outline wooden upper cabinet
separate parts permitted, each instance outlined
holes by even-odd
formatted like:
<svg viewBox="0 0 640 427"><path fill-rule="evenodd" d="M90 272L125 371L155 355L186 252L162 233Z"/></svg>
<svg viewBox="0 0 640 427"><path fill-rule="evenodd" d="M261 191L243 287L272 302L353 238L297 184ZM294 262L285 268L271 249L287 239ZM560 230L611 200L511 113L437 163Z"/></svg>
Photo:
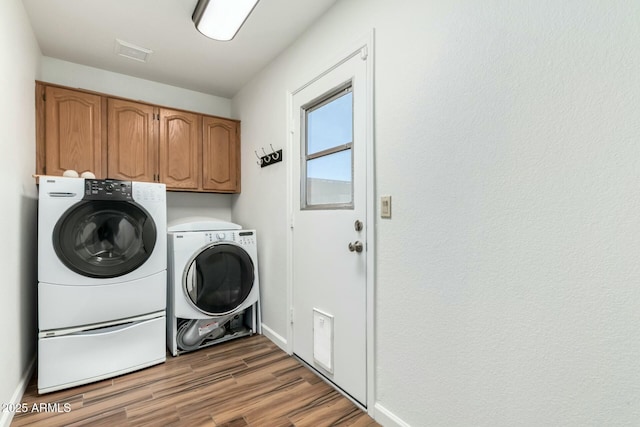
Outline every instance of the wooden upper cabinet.
<svg viewBox="0 0 640 427"><path fill-rule="evenodd" d="M203 123L202 153L203 176L202 183L203 189L222 192L239 192L239 165L238 122L213 117L203 116Z"/></svg>
<svg viewBox="0 0 640 427"><path fill-rule="evenodd" d="M160 136L159 140L160 166L160 181L165 183L168 188L191 190L199 190L201 174L200 170L201 140L202 136L200 127L201 115L161 108L160 113Z"/></svg>
<svg viewBox="0 0 640 427"><path fill-rule="evenodd" d="M36 82L36 174L61 175L70 168L80 173L91 170L99 179L109 178L132 181L161 182L166 184L167 190L228 193L240 193L240 121L177 110L89 91Z"/></svg>
<svg viewBox="0 0 640 427"><path fill-rule="evenodd" d="M150 105L110 98L108 102L108 178L138 181L155 181L158 171L157 148L157 123L154 119L156 107Z"/></svg>
<svg viewBox="0 0 640 427"><path fill-rule="evenodd" d="M98 178L104 178L106 171L103 164L102 105L102 96L48 86L45 90L44 105L45 116L44 137L45 157L43 170L39 172L51 175L62 175L64 171L72 169L80 173L87 171L94 173Z"/></svg>

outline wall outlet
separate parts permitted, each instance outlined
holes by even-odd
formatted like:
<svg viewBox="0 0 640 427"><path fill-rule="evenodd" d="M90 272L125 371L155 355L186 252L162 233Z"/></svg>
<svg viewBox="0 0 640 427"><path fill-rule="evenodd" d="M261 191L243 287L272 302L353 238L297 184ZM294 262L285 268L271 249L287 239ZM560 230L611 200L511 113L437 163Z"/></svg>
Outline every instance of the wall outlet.
<svg viewBox="0 0 640 427"><path fill-rule="evenodd" d="M381 196L380 203L380 217L383 218L391 218L391 196Z"/></svg>

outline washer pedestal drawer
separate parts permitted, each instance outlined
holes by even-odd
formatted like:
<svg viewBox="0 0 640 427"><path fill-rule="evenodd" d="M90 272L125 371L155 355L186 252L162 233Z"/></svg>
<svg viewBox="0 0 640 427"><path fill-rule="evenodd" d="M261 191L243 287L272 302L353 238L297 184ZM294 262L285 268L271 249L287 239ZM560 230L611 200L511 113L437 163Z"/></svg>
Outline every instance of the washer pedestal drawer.
<svg viewBox="0 0 640 427"><path fill-rule="evenodd" d="M163 312L160 317L139 321L133 321L103 328L87 330L59 336L38 338L38 393L46 393L112 377L164 362L166 358L165 337L166 318Z"/></svg>

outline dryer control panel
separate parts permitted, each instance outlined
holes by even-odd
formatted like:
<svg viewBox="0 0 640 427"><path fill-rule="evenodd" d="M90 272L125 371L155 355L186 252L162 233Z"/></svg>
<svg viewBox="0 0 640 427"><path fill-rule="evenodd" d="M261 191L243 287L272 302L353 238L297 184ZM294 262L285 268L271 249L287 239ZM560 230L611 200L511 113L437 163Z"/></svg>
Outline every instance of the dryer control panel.
<svg viewBox="0 0 640 427"><path fill-rule="evenodd" d="M255 243L255 239L254 234L256 234L252 231L241 231L243 232L238 232L239 240L238 238L238 243L242 245L256 244Z"/></svg>
<svg viewBox="0 0 640 427"><path fill-rule="evenodd" d="M213 231L209 232L204 232L204 239L205 243L211 243L221 241L231 241L235 242L235 233L231 231Z"/></svg>
<svg viewBox="0 0 640 427"><path fill-rule="evenodd" d="M204 239L205 244L224 241L237 243L241 245L246 245L255 244L255 231L245 231L223 230L218 231L212 231L203 233Z"/></svg>

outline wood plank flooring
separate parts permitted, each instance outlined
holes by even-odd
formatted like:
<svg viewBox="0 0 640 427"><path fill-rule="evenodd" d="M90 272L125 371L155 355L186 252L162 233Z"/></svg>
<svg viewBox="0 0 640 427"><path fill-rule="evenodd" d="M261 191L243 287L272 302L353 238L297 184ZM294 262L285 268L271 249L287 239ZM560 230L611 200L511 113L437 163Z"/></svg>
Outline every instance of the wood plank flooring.
<svg viewBox="0 0 640 427"><path fill-rule="evenodd" d="M285 353L265 337L256 335L242 338L176 357L168 356L166 363L118 377L53 393L38 395L35 375L21 400L30 410L26 413L15 414L11 427L28 426L106 426L225 426L229 427L256 426L265 427L350 425L355 426L380 426L375 421L296 360ZM34 404L43 411L31 411Z"/></svg>

